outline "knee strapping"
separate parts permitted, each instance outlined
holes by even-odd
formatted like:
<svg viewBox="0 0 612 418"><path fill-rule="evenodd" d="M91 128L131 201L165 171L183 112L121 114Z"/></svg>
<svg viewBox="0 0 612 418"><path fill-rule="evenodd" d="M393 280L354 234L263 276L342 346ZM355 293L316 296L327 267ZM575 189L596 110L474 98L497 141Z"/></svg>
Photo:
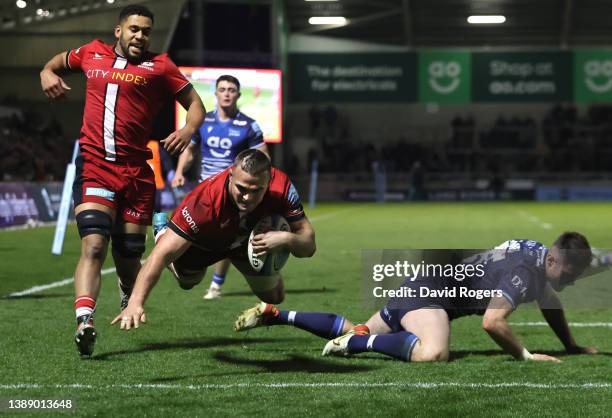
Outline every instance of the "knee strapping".
<svg viewBox="0 0 612 418"><path fill-rule="evenodd" d="M90 210L85 210L76 215L77 225L80 237L82 238L88 235L95 234L102 235L107 239L109 238L112 225L112 217L106 213L99 210L89 209Z"/></svg>

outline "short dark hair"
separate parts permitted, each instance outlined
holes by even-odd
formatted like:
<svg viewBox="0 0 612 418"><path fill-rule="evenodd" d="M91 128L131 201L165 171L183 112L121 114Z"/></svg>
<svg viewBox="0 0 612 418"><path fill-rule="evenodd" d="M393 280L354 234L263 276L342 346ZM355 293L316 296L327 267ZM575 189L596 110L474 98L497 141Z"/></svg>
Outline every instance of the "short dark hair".
<svg viewBox="0 0 612 418"><path fill-rule="evenodd" d="M255 149L247 149L239 153L235 158L233 166L236 167L238 166L247 173L253 176L257 176L264 172L271 173L271 162L267 155L262 151Z"/></svg>
<svg viewBox="0 0 612 418"><path fill-rule="evenodd" d="M120 11L119 18L120 23L132 15L137 15L147 17L151 19L152 23L154 23L154 15L149 8L145 6L137 4L133 4L125 7Z"/></svg>
<svg viewBox="0 0 612 418"><path fill-rule="evenodd" d="M585 236L577 232L563 232L555 241L553 245L557 247L561 251L561 255L564 261L574 266L582 271L589 266L592 260L592 253L590 245Z"/></svg>
<svg viewBox="0 0 612 418"><path fill-rule="evenodd" d="M226 81L232 83L236 85L238 91L240 91L240 84L239 80L235 77L234 76L225 74L218 77L218 78L215 85L216 88L221 81Z"/></svg>

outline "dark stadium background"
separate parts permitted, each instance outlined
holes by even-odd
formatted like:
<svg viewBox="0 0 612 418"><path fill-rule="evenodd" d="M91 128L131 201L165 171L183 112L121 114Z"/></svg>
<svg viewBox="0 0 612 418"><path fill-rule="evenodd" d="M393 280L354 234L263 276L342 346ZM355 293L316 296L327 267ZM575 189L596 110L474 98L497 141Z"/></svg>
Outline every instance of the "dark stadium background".
<svg viewBox="0 0 612 418"><path fill-rule="evenodd" d="M480 1L454 0L306 1L302 0L222 1L152 1L144 2L157 14L152 50L166 50L179 65L220 67L275 68L283 69L283 144L271 146L275 164L291 173L305 198L313 161L317 159L320 172L317 200L376 199L377 174L383 174L382 186L389 195L378 195L378 199L483 200L497 199L596 200L612 198L612 189L608 189L608 168L612 162L610 94L590 95L577 92L577 80L584 74L579 68L594 50L600 67L594 68L605 84L612 72L610 45L612 30L606 19L612 5L602 0ZM2 103L1 180L16 182L60 182L79 131L83 101L83 77L77 75L67 78L74 88L67 101L47 104L37 82L38 72L50 54L80 45L95 37L110 41L118 10L130 1L88 0L84 1L30 0L22 10L12 0L0 1L0 44L7 53L1 61L0 99ZM389 90L345 92L312 90L306 69L310 65L387 67L403 72L379 81L397 83ZM440 52L442 61L456 59L462 62L462 83L472 83L461 94L445 99L422 92L427 81L419 62ZM536 88L555 89L543 94L490 94L492 82L551 82ZM545 71L525 77L486 75L494 60L530 65ZM174 126L174 108L169 104L157 119L153 138L164 138ZM465 19L470 14L504 14L508 21L500 25L469 25ZM309 16L345 16L350 24L338 27L308 25Z"/></svg>
<svg viewBox="0 0 612 418"><path fill-rule="evenodd" d="M317 254L310 260L291 259L283 270L289 309L338 312L364 322L373 309L364 302L362 250L421 248L489 248L510 238L530 238L549 244L564 230L581 230L598 249L612 248L610 206L612 195L612 0L180 0L142 0L156 15L151 50L168 52L177 65L283 69L283 142L269 145L275 164L291 175L317 233ZM74 399L78 416L241 416L259 414L289 416L493 416L610 416L612 396L609 280L598 282L584 294L577 285L567 317L578 342L599 347L598 356L567 356L536 308L525 307L511 316L512 328L529 349L562 357L562 365L512 361L481 329L480 318L470 317L452 323L451 360L448 364L404 364L369 353L354 359L321 359L323 341L287 326L236 334L231 329L236 314L257 302L237 272L231 271L223 298L211 303L202 301L204 286L182 293L166 272L147 304L149 324L127 335L107 325L118 311L113 260L107 260L96 317L100 335L92 361L79 361L73 345L74 322L71 280L81 246L75 224L69 222L62 256L50 255L64 176L81 124L85 83L82 73L65 78L72 89L67 100L49 104L40 89L39 70L52 55L98 38L111 42L119 10L133 0L26 0L26 8L18 8L15 0L0 1L0 271L0 365L0 412L8 399ZM153 138L162 139L174 128L174 106L168 105L157 119ZM505 24L476 26L465 21L472 14L505 15ZM345 16L349 24L340 27L309 25L311 16ZM450 83L459 72L461 82L451 95L433 91L432 82ZM315 196L310 188L314 169L318 169ZM587 77L600 88L589 89ZM154 246L149 235L147 252Z"/></svg>

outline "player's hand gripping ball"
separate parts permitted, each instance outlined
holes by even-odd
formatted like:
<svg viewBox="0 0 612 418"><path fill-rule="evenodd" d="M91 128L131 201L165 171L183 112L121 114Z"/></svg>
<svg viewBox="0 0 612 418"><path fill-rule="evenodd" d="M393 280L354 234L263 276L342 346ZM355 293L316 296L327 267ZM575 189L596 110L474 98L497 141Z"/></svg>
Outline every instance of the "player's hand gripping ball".
<svg viewBox="0 0 612 418"><path fill-rule="evenodd" d="M259 220L251 232L248 243L247 251L250 264L255 271L262 275L271 275L276 273L281 270L286 263L290 253L286 247L279 248L264 255L259 257L255 256L252 245L253 236L271 231L291 231L290 227L286 219L279 215L271 215L263 218Z"/></svg>

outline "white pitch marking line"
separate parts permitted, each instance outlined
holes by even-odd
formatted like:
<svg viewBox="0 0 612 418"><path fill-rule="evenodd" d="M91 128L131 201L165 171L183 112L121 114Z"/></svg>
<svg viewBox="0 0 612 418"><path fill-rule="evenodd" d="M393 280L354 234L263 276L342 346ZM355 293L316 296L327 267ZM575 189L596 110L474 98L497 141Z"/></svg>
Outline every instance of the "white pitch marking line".
<svg viewBox="0 0 612 418"><path fill-rule="evenodd" d="M522 216L526 218L531 222L536 224L544 229L549 230L553 228L552 224L541 221L538 217L535 216L530 214L523 210L517 210L518 213Z"/></svg>
<svg viewBox="0 0 612 418"><path fill-rule="evenodd" d="M288 388L382 388L392 387L401 388L432 389L450 387L477 389L516 388L549 389L612 389L612 383L601 382L577 384L536 383L526 382L480 383L458 382L416 382L412 383L396 382L372 383L322 383L296 382L294 383L246 383L224 384L202 384L190 385L168 384L122 384L100 385L76 384L57 384L53 385L43 384L0 384L0 390L23 389L90 389L94 390L107 389L150 389L173 390L185 390L259 388L279 389Z"/></svg>
<svg viewBox="0 0 612 418"><path fill-rule="evenodd" d="M574 327L607 327L612 328L612 322L569 322L568 325ZM549 326L547 322L511 322L510 325L517 326Z"/></svg>
<svg viewBox="0 0 612 418"><path fill-rule="evenodd" d="M53 288L65 286L70 284L74 282L74 277L70 277L44 285L39 285L26 289L22 291L12 293L8 295L8 298L15 298L37 293ZM117 268L114 267L101 270L101 275L111 274L115 272Z"/></svg>

